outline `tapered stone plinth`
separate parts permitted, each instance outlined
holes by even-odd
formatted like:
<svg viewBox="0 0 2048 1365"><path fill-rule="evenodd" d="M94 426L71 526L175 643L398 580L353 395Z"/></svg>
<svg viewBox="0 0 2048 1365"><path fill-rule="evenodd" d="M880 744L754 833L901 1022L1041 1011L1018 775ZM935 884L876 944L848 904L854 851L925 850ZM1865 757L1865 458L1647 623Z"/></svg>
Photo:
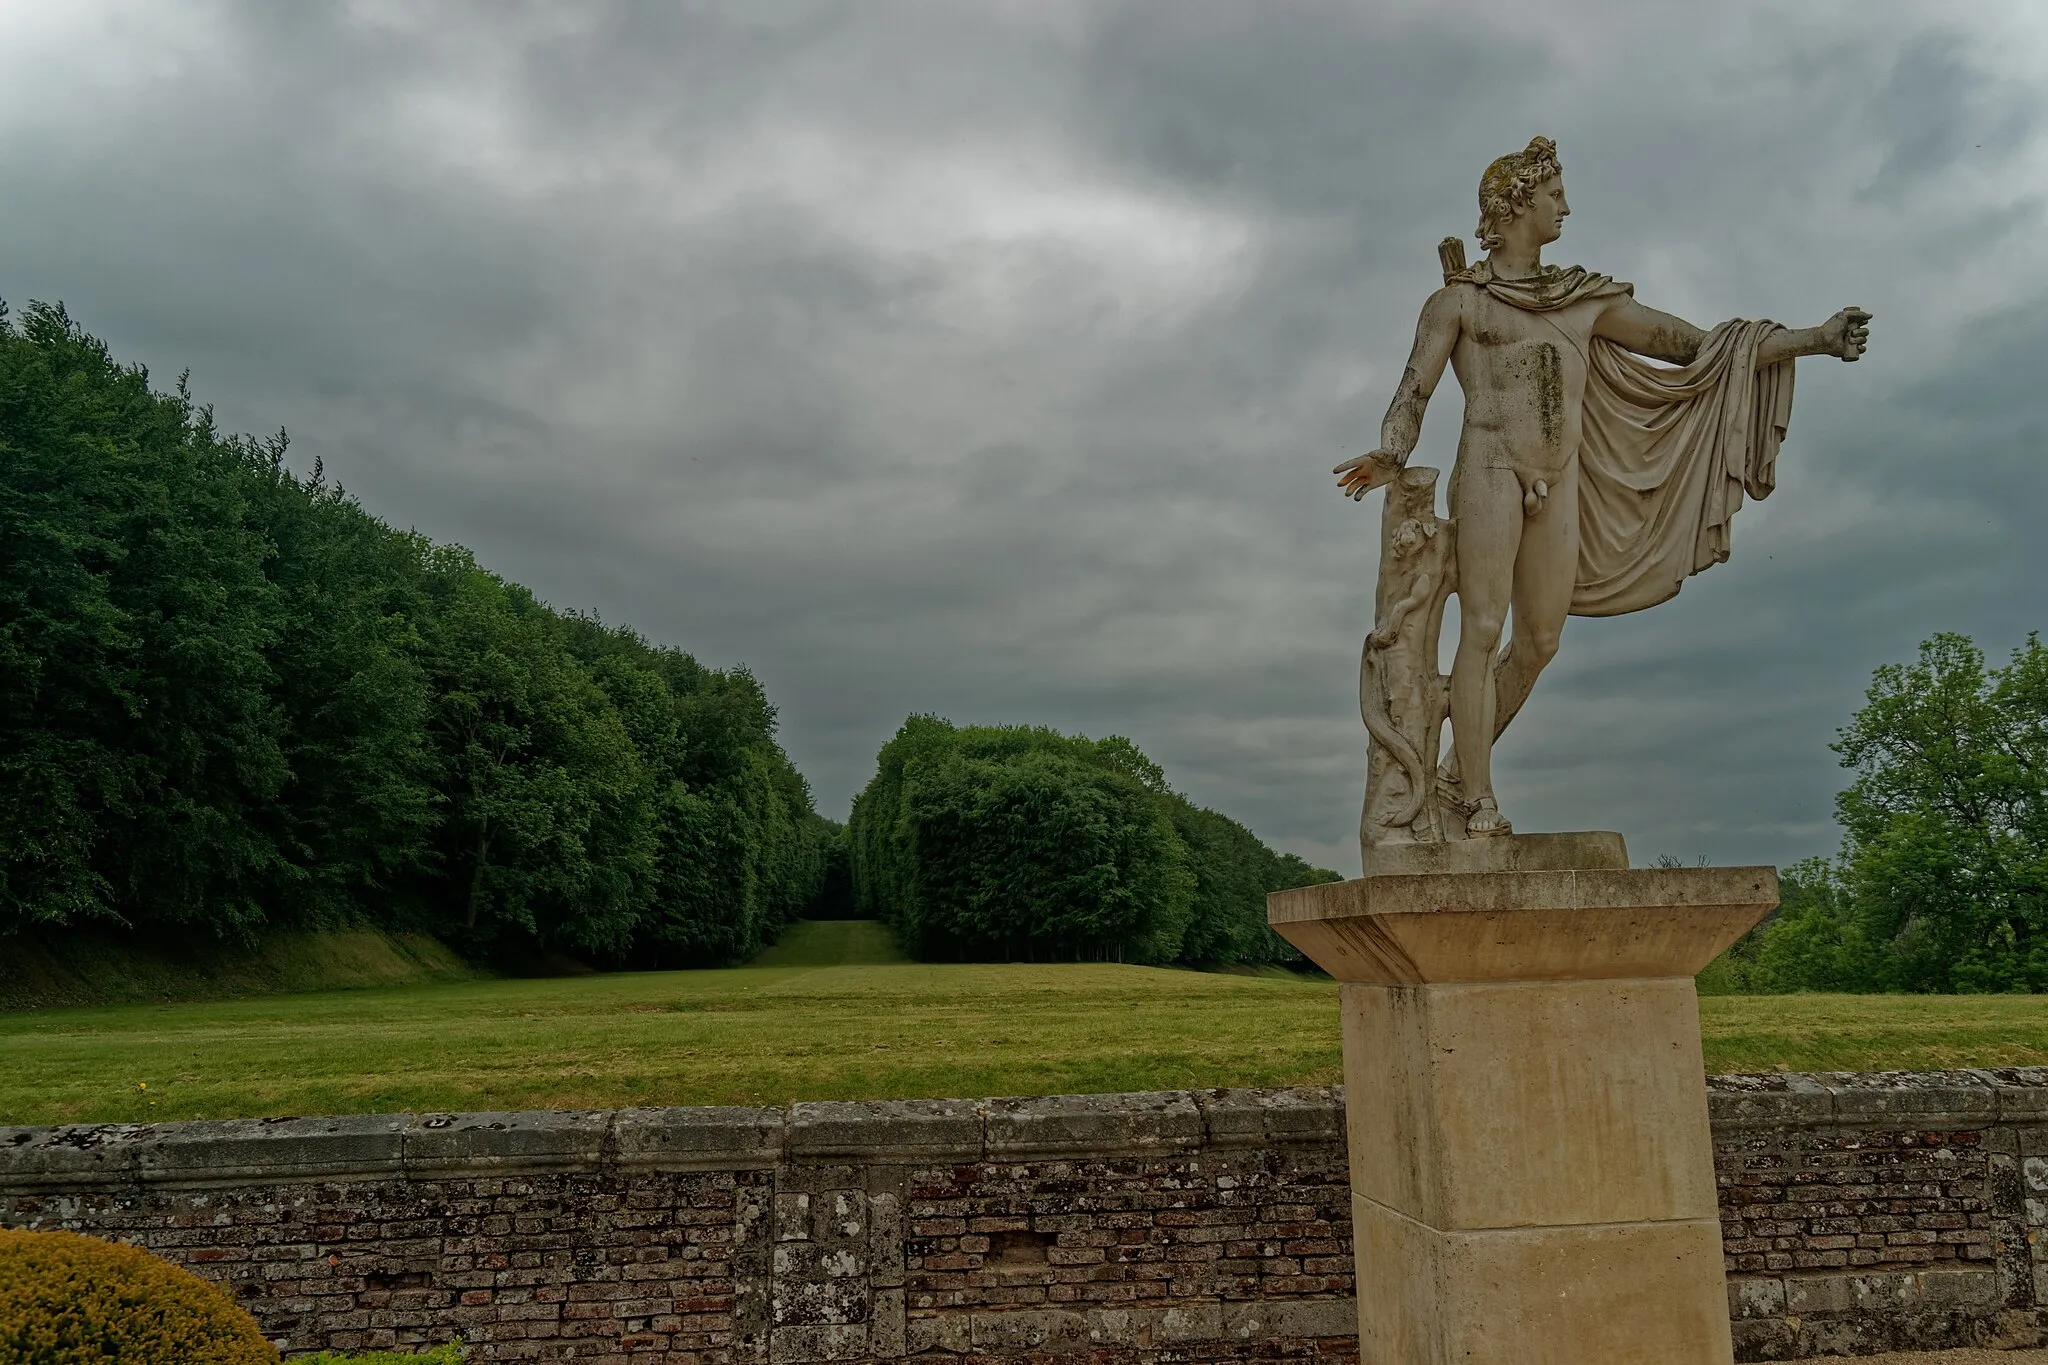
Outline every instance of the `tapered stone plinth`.
<svg viewBox="0 0 2048 1365"><path fill-rule="evenodd" d="M1777 903L1774 868L1629 869L1619 835L1582 834L1501 838L1380 855L1361 879L1276 893L1268 899L1271 925L1340 981L1362 1365L1728 1365L1732 1358L1693 975Z"/></svg>

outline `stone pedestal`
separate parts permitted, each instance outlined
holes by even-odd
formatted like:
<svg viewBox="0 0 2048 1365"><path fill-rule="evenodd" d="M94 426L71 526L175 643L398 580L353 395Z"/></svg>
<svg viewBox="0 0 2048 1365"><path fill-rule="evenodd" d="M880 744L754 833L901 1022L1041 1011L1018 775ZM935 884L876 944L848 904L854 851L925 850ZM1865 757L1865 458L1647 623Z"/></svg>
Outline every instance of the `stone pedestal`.
<svg viewBox="0 0 2048 1365"><path fill-rule="evenodd" d="M1728 1365L1732 1356L1693 976L1777 903L1773 868L1630 869L1618 834L1524 835L1375 852L1362 879L1276 893L1268 899L1271 925L1340 981L1362 1365Z"/></svg>

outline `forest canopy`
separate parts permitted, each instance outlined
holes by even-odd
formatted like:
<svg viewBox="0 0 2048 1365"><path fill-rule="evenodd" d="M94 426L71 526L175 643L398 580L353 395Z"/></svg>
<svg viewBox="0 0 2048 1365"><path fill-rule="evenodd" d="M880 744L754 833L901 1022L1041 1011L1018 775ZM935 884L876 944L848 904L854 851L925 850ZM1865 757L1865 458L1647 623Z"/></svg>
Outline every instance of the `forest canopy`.
<svg viewBox="0 0 2048 1365"><path fill-rule="evenodd" d="M722 671L588 616L555 610L454 547L384 524L322 475L288 470L285 440L224 435L185 388L156 393L141 367L121 365L57 306L31 305L17 322L0 305L0 934L104 924L164 935L247 936L266 926L323 926L359 918L430 932L473 954L572 952L599 961L669 966L743 961L817 898L837 827L815 814L810 789L777 743L775 708L745 668Z"/></svg>

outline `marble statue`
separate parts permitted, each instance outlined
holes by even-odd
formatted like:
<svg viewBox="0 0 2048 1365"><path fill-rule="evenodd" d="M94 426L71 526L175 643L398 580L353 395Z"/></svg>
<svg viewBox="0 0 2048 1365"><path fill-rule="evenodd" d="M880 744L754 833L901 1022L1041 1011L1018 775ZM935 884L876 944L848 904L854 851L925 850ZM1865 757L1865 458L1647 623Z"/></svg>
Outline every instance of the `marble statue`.
<svg viewBox="0 0 2048 1365"><path fill-rule="evenodd" d="M1364 646L1360 699L1371 739L1363 848L1509 834L1492 790L1491 749L1556 651L1567 615L1620 615L1668 601L1687 577L1729 557L1731 519L1745 497L1766 497L1789 419L1796 357L1823 354L1854 362L1868 343L1869 312L1847 307L1816 328L1789 329L1768 321L1730 320L1708 331L1636 302L1631 285L1575 267L1544 266L1541 255L1570 214L1555 145L1542 137L1491 164L1480 181L1478 239L1488 254L1469 268L1458 238L1440 245L1445 283L1423 306L1412 351L1382 426L1379 448L1336 466L1341 489L1354 499L1387 485L1375 627ZM1448 362L1465 394L1465 417L1443 519L1435 511L1436 470L1407 467L1428 402ZM1459 597L1459 639L1450 677L1439 675L1437 639L1449 594ZM1450 754L1437 767L1444 719L1451 725ZM1500 644L1512 608L1512 639Z"/></svg>

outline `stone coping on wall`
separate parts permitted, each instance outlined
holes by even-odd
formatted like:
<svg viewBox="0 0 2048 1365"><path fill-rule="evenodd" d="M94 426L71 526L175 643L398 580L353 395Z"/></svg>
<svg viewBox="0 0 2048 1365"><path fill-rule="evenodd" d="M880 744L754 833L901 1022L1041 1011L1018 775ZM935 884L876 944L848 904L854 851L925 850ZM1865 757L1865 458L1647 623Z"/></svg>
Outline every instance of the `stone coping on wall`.
<svg viewBox="0 0 2048 1365"><path fill-rule="evenodd" d="M1961 1130L2004 1124L2024 1125L2048 1122L2048 1066L1927 1071L1737 1074L1708 1077L1709 1116L1715 1129L1899 1125L1928 1130Z"/></svg>
<svg viewBox="0 0 2048 1365"><path fill-rule="evenodd" d="M739 1170L772 1168L791 1162L901 1164L1168 1155L1204 1150L1343 1141L1342 1095L1338 1087L939 1100L795 1103L785 1108L691 1107L449 1114L435 1113L0 1128L0 1190L55 1190L137 1185L224 1186L298 1180L450 1178L573 1170Z"/></svg>
<svg viewBox="0 0 2048 1365"><path fill-rule="evenodd" d="M438 1113L0 1128L0 1189L28 1190L153 1185L235 1185L298 1179L427 1179L569 1170L746 1170L797 1162L909 1163L1167 1155L1202 1150L1341 1141L1345 1132L1341 1086L947 1100L795 1103L785 1108L689 1107L453 1114ZM1710 1118L1716 1130L1900 1123L1930 1130L2048 1123L2048 1066L1915 1072L1726 1075L1707 1078Z"/></svg>

